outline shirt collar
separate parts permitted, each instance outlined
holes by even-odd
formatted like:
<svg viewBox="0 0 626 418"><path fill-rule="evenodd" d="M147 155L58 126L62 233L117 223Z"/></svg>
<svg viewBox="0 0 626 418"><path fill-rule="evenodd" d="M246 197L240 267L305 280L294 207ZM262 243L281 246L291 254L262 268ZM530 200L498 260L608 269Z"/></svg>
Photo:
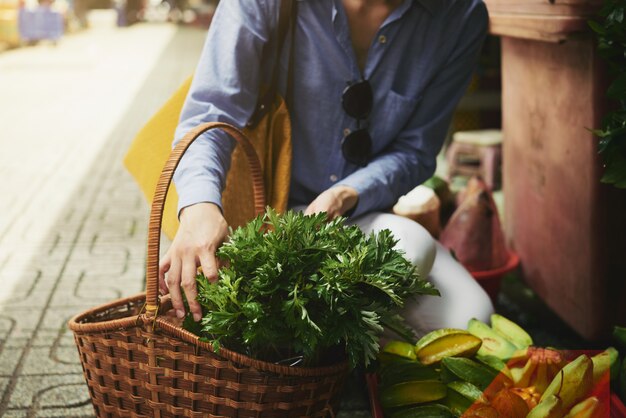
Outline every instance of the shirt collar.
<svg viewBox="0 0 626 418"><path fill-rule="evenodd" d="M432 14L436 14L440 7L443 1L439 0L413 0L418 2L423 6Z"/></svg>
<svg viewBox="0 0 626 418"><path fill-rule="evenodd" d="M436 14L442 4L442 0L405 0L408 2L413 1L421 4L425 8L432 14ZM336 3L333 2L333 7L332 16L333 22L335 18L337 13ZM299 1L307 1L305 0L296 0Z"/></svg>

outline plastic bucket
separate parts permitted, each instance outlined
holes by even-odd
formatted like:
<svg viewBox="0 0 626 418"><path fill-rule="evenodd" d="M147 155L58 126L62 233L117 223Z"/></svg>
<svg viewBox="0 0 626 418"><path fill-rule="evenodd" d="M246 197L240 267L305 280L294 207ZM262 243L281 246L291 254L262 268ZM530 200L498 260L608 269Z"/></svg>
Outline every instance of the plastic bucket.
<svg viewBox="0 0 626 418"><path fill-rule="evenodd" d="M509 256L507 262L502 266L494 269L479 271L470 271L470 273L487 293L493 302L495 303L500 290L503 276L517 268L520 261L518 255L513 252L509 252Z"/></svg>

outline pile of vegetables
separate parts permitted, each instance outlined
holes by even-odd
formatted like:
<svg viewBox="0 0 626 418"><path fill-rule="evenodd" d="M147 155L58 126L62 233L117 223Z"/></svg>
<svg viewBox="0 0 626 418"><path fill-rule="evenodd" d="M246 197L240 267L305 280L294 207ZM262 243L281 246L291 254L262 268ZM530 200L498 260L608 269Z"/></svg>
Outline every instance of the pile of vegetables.
<svg viewBox="0 0 626 418"><path fill-rule="evenodd" d="M592 418L609 417L609 388L617 389L619 375L626 382L626 362L620 367L619 353L613 346L597 354L563 351L532 346L533 340L520 326L502 316L494 314L489 325L475 319L470 320L467 330L453 329L440 329L425 335L415 345L401 341L390 341L379 355L379 386L380 404L389 418L448 417L476 418L480 417L535 418ZM616 341L626 342L626 329L616 327Z"/></svg>
<svg viewBox="0 0 626 418"><path fill-rule="evenodd" d="M423 294L437 295L437 291L431 284L419 278L413 265L395 248L396 241L388 230L366 236L357 226L346 226L341 218L329 221L325 213L309 216L290 211L281 215L268 208L266 214L235 230L216 255L228 266L220 269L218 283L210 284L201 274L197 277L199 301L203 308L203 318L198 325L187 319L183 326L211 342L216 350L221 346L265 361L278 361L298 357L301 365L319 365L333 361L328 353L337 352L346 357L352 367L374 360L379 350L378 338L385 326L403 335L413 335L396 312L406 298Z"/></svg>

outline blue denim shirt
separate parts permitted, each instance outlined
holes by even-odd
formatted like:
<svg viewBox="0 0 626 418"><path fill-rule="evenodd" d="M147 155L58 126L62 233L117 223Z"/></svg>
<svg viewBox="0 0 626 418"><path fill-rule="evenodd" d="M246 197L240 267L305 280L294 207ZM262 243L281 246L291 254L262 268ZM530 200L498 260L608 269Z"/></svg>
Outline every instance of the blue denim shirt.
<svg viewBox="0 0 626 418"><path fill-rule="evenodd" d="M293 128L293 158L290 205L306 205L326 189L338 185L351 186L359 192L359 201L352 216L391 207L398 198L431 176L436 168L436 157L442 145L455 107L470 81L488 25L487 10L481 0L405 0L385 21L374 38L369 50L363 73L359 69L351 41L347 18L341 0L299 0L294 50L293 101L289 105ZM222 0L215 13L176 134L176 141L194 126L207 121L224 121L243 128L253 112L259 92L258 86L269 78L270 65L260 63L264 45L271 49L270 37L277 25L279 0ZM221 203L220 197L234 142L224 134L213 131L204 135L214 137L196 141L188 151L176 172L175 181L179 195L179 209L198 202ZM368 79L374 92L374 103L368 126L373 142L373 157L365 168L354 165L343 158L340 146L344 134L356 128L357 121L344 112L340 97L347 83ZM285 53L281 60L281 93L285 91L288 60Z"/></svg>

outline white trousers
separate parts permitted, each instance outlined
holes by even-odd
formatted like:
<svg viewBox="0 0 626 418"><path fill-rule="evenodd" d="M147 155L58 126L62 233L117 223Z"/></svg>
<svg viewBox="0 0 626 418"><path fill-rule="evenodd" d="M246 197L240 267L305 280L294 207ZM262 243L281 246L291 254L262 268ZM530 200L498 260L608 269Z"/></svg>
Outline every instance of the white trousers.
<svg viewBox="0 0 626 418"><path fill-rule="evenodd" d="M388 228L398 241L396 248L403 251L408 259L414 264L422 278L427 278L441 293L441 297L425 295L407 300L403 309L402 314L406 321L416 332L420 336L432 330L442 328L457 328L466 329L469 319L476 318L489 324L491 314L495 311L490 298L464 267L453 258L448 250L435 240L421 225L407 218L388 213L375 212L360 216L348 222L358 225L364 233L376 232ZM395 338L391 334L386 337Z"/></svg>

